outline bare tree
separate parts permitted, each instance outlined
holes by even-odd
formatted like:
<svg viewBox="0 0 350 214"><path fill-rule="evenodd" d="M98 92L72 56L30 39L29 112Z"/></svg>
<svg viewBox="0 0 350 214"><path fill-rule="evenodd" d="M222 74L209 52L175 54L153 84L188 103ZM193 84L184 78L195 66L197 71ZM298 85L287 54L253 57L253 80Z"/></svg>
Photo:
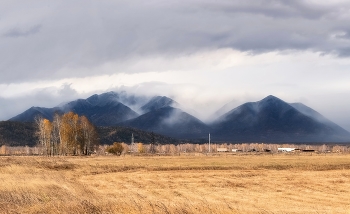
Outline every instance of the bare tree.
<svg viewBox="0 0 350 214"><path fill-rule="evenodd" d="M149 152L153 154L156 153L155 138L154 134L155 133L151 132L151 140L150 145Z"/></svg>
<svg viewBox="0 0 350 214"><path fill-rule="evenodd" d="M97 133L95 129L95 128L85 116L81 116L80 119L81 132L82 136L81 145L82 153L85 155L90 155L94 147L97 143L98 138L97 137Z"/></svg>
<svg viewBox="0 0 350 214"><path fill-rule="evenodd" d="M52 125L50 121L40 116L36 116L38 117L35 117L35 122L38 128L36 134L38 137L39 142L38 142L42 149L42 154L45 155L51 155L51 137Z"/></svg>

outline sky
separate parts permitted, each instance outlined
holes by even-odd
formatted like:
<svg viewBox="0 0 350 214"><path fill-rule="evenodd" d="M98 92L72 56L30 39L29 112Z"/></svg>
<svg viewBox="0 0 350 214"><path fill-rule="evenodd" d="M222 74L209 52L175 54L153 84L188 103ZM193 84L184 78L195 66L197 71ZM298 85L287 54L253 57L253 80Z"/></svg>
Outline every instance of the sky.
<svg viewBox="0 0 350 214"><path fill-rule="evenodd" d="M228 0L167 0L131 1L105 0L95 1L83 0L29 1L2 0L0 7L0 120L6 120L33 106L52 107L71 100L110 91L125 91L131 94L169 96L186 108L195 110L199 118L205 121L210 115L227 103L237 106L246 102L260 100L269 95L274 95L287 102L301 102L317 111L344 128L350 130L350 2L346 0L262 0L250 1Z"/></svg>

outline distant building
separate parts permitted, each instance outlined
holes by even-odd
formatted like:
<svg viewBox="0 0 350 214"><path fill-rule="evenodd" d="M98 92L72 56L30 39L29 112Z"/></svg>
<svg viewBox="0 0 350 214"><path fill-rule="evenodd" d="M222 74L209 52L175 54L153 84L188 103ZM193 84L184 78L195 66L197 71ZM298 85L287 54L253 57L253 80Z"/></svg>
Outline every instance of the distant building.
<svg viewBox="0 0 350 214"><path fill-rule="evenodd" d="M228 149L226 148L217 148L217 152L228 152Z"/></svg>
<svg viewBox="0 0 350 214"><path fill-rule="evenodd" d="M295 148L278 148L278 152L294 152L295 150Z"/></svg>

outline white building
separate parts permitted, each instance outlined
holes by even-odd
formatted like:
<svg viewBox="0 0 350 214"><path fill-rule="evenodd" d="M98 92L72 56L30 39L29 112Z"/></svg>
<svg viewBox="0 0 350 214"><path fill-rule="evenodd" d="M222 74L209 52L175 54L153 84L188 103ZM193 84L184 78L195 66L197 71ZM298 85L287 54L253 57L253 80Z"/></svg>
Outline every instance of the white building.
<svg viewBox="0 0 350 214"><path fill-rule="evenodd" d="M226 148L217 148L217 152L228 152L228 149Z"/></svg>
<svg viewBox="0 0 350 214"><path fill-rule="evenodd" d="M278 152L293 152L295 149L296 148L278 148Z"/></svg>

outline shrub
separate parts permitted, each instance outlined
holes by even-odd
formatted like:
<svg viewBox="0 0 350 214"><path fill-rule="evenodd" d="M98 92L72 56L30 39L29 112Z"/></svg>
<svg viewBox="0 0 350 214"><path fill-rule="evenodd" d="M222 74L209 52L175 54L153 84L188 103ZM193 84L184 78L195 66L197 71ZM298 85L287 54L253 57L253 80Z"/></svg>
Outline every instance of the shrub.
<svg viewBox="0 0 350 214"><path fill-rule="evenodd" d="M121 143L114 142L113 145L112 145L107 148L107 152L109 153L113 153L112 154L120 156L122 153L124 149L124 148Z"/></svg>

